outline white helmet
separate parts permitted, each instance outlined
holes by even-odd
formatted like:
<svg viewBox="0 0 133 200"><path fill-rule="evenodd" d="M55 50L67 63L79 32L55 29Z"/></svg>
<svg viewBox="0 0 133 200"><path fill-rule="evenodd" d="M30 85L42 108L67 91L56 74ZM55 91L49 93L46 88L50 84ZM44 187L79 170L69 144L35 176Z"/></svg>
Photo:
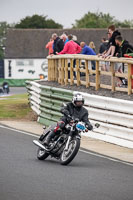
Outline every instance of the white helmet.
<svg viewBox="0 0 133 200"><path fill-rule="evenodd" d="M83 98L82 94L78 93L74 95L72 100L72 104L73 103L75 107L76 105L77 107L76 102L82 102L82 105L78 106L79 107L83 106L84 104L84 96Z"/></svg>

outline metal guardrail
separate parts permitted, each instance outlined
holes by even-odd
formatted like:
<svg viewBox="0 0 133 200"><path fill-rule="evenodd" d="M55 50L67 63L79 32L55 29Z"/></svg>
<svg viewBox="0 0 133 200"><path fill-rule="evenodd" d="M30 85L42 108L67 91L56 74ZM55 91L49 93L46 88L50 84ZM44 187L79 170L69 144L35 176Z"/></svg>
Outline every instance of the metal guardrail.
<svg viewBox="0 0 133 200"><path fill-rule="evenodd" d="M26 82L29 95L29 99L31 107L38 115L38 122L43 123L41 124L49 125L53 123L58 121L62 115L60 112L61 107L62 103L69 102L72 100L73 93L70 91L63 89L58 89L54 87L44 86L41 85L33 81L29 82L28 81Z"/></svg>
<svg viewBox="0 0 133 200"><path fill-rule="evenodd" d="M89 118L91 123L94 124L97 122L100 123L100 127L93 132L89 131L88 133L84 133L83 135L102 140L129 148L133 148L133 102L129 101L111 98L94 95L92 95L85 93L81 93L85 99L85 106L89 113ZM29 95L29 99L31 107L38 115L38 122L43 124L47 126L56 122L60 119L61 116L60 109L63 102L69 102L72 100L73 94L78 92L73 92L69 90L47 86L43 86L38 83L34 81L30 81L32 82L27 82L27 88Z"/></svg>

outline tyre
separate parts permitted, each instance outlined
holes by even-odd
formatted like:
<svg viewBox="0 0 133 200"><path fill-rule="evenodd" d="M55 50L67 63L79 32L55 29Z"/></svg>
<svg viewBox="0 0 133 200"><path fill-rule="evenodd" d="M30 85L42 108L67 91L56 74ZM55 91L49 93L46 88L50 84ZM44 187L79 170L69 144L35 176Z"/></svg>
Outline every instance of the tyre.
<svg viewBox="0 0 133 200"><path fill-rule="evenodd" d="M39 147L37 151L37 158L40 160L45 160L49 155L45 150Z"/></svg>
<svg viewBox="0 0 133 200"><path fill-rule="evenodd" d="M69 146L67 151L63 150L63 151L60 157L60 161L61 165L66 165L70 163L74 158L78 152L78 151L80 147L80 140L76 138L74 138L74 139L70 141Z"/></svg>

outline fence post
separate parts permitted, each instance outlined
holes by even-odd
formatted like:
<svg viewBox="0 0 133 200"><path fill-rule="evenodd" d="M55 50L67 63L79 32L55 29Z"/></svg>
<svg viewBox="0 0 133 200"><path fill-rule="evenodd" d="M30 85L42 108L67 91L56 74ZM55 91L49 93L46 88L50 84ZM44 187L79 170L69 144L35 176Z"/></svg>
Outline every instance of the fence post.
<svg viewBox="0 0 133 200"><path fill-rule="evenodd" d="M55 81L58 81L58 59L55 59Z"/></svg>
<svg viewBox="0 0 133 200"><path fill-rule="evenodd" d="M114 93L115 89L115 75L114 64L115 63L111 62L111 74L112 72L111 78L112 90Z"/></svg>
<svg viewBox="0 0 133 200"><path fill-rule="evenodd" d="M99 70L99 61L96 61L96 90L98 90L100 86L100 78L99 73L100 75Z"/></svg>
<svg viewBox="0 0 133 200"><path fill-rule="evenodd" d="M64 74L65 64L65 60L63 58L61 61L61 85L65 84L64 83Z"/></svg>
<svg viewBox="0 0 133 200"><path fill-rule="evenodd" d="M58 74L59 74L58 79L58 83L62 84L61 83L61 59L59 59Z"/></svg>
<svg viewBox="0 0 133 200"><path fill-rule="evenodd" d="M88 64L88 60L85 60L85 64L86 76L86 87L87 89L90 85L89 78L89 73Z"/></svg>
<svg viewBox="0 0 133 200"><path fill-rule="evenodd" d="M68 61L69 60L65 59L65 85L69 84L68 83Z"/></svg>
<svg viewBox="0 0 133 200"><path fill-rule="evenodd" d="M132 92L131 81L131 64L128 64L128 94L129 96Z"/></svg>
<svg viewBox="0 0 133 200"><path fill-rule="evenodd" d="M48 81L51 81L51 61L52 60L48 59Z"/></svg>
<svg viewBox="0 0 133 200"><path fill-rule="evenodd" d="M54 81L55 81L55 60L53 58L51 61L51 73L52 71L51 76L51 80Z"/></svg>
<svg viewBox="0 0 133 200"><path fill-rule="evenodd" d="M77 86L81 85L80 84L80 72L79 63L79 59L77 59L76 62L76 67L77 77L76 75L77 81Z"/></svg>
<svg viewBox="0 0 133 200"><path fill-rule="evenodd" d="M70 62L70 85L73 85L74 80L73 79L73 59L71 59Z"/></svg>

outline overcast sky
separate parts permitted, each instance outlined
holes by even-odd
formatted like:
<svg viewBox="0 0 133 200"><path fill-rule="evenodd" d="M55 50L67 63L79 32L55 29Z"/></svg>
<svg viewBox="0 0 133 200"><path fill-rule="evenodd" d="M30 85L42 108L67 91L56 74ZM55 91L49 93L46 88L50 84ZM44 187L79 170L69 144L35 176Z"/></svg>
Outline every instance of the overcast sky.
<svg viewBox="0 0 133 200"><path fill-rule="evenodd" d="M84 14L88 13L88 11L93 12L99 11L105 13L110 13L111 16L115 16L116 19L124 21L122 20L126 19L129 20L133 19L133 0L65 0L12 0L0 0L0 21L5 21L8 23L16 23L27 16L31 16L34 14L42 15L46 16L47 14L48 18L50 18L61 24L66 28L71 28L72 24L75 23L75 19L79 19L84 16Z"/></svg>

